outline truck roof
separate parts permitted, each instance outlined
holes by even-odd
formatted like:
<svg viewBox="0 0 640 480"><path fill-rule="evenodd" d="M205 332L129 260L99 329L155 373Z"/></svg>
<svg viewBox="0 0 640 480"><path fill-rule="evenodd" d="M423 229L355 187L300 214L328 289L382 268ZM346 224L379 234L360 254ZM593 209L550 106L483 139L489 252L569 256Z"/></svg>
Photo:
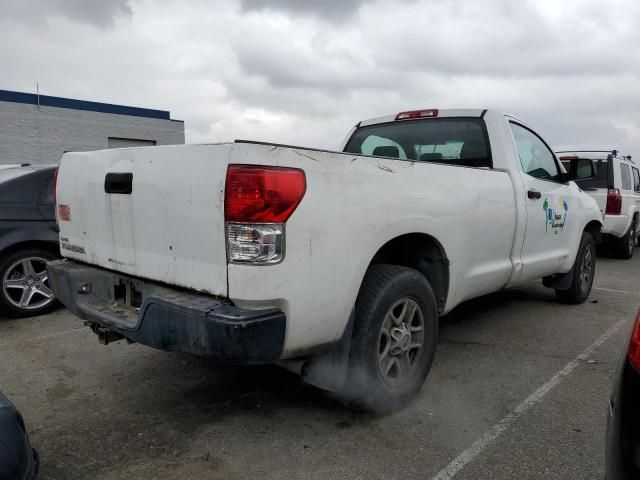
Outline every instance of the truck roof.
<svg viewBox="0 0 640 480"><path fill-rule="evenodd" d="M423 112L432 112L435 114L427 115L423 115L424 118L432 118L436 117L440 118L445 117L480 117L488 110L484 109L432 109L415 110L396 113L364 120L361 121L357 126L359 127L392 122L397 119L398 115L403 114Z"/></svg>
<svg viewBox="0 0 640 480"><path fill-rule="evenodd" d="M560 157L576 157L589 159L594 160L607 160L614 150L613 148L609 150L564 150L554 152ZM627 155L623 155L618 152L615 158L622 160L629 160Z"/></svg>

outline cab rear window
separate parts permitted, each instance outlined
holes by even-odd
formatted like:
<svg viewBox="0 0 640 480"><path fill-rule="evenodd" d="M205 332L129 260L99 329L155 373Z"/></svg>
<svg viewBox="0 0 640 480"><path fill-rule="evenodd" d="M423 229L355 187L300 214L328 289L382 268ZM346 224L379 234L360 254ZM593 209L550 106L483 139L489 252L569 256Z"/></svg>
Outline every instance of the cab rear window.
<svg viewBox="0 0 640 480"><path fill-rule="evenodd" d="M345 147L345 152L418 161L431 162L470 167L492 167L490 152L482 120L478 118L437 118L431 119L401 121L363 127L356 130Z"/></svg>

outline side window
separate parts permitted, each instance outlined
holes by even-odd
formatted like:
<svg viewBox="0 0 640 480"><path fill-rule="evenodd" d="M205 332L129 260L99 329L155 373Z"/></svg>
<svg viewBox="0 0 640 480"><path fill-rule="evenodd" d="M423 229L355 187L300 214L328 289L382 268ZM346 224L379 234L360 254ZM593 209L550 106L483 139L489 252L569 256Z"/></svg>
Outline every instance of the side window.
<svg viewBox="0 0 640 480"><path fill-rule="evenodd" d="M510 126L513 133L519 158L524 172L534 177L542 179L551 179L559 174L559 169L553 154L543 141L535 134L531 131L515 123L511 123Z"/></svg>
<svg viewBox="0 0 640 480"><path fill-rule="evenodd" d="M640 172L637 168L633 167L632 168L633 175L634 191L639 192L640 192Z"/></svg>
<svg viewBox="0 0 640 480"><path fill-rule="evenodd" d="M622 163L620 164L621 178L621 185L623 190L632 190L632 185L630 169L629 165Z"/></svg>

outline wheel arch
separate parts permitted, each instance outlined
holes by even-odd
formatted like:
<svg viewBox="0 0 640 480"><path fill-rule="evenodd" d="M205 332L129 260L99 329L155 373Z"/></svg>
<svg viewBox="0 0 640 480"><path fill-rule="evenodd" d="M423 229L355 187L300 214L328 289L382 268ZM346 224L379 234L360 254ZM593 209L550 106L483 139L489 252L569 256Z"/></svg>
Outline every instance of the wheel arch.
<svg viewBox="0 0 640 480"><path fill-rule="evenodd" d="M400 235L388 241L380 247L373 257L368 267L377 264L385 264L398 265L412 268L422 273L430 283L435 295L439 313L444 310L449 293L450 277L449 261L445 250L441 243L434 237L425 233L414 232Z"/></svg>
<svg viewBox="0 0 640 480"><path fill-rule="evenodd" d="M58 243L44 240L25 240L23 241L19 241L5 245L0 248L0 257L4 257L20 250L31 248L41 248L48 251L56 256L61 257Z"/></svg>
<svg viewBox="0 0 640 480"><path fill-rule="evenodd" d="M22 248L44 248L60 258L59 235L56 229L48 222L38 222L16 222L9 227L0 237L0 256L4 256Z"/></svg>
<svg viewBox="0 0 640 480"><path fill-rule="evenodd" d="M428 280L433 290L439 314L444 310L448 298L450 277L449 260L441 242L431 235L423 233L415 232L396 235L378 248L362 273L358 287L358 292L362 287L365 281L366 275L372 265L381 264L388 264L408 267L420 271ZM318 355L313 356L305 362L302 371L302 377L306 382L331 391L340 391L343 387L346 380L348 360L350 355L352 338L355 319L355 303L344 329L334 348ZM331 371L331 376L325 373Z"/></svg>
<svg viewBox="0 0 640 480"><path fill-rule="evenodd" d="M585 225L583 231L591 234L595 241L598 243L602 242L602 236L601 229L603 225L600 221L596 220L592 220Z"/></svg>

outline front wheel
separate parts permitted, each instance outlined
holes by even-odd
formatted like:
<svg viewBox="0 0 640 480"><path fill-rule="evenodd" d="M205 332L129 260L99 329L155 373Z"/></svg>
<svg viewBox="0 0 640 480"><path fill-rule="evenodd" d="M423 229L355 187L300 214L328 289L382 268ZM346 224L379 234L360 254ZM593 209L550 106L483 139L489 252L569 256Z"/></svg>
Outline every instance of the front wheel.
<svg viewBox="0 0 640 480"><path fill-rule="evenodd" d="M574 264L572 282L570 288L565 290L555 290L556 296L558 300L564 303L577 304L583 303L589 296L592 286L596 269L596 245L591 233L583 232L577 256Z"/></svg>
<svg viewBox="0 0 640 480"><path fill-rule="evenodd" d="M347 396L365 408L379 412L388 412L397 410L408 404L422 386L431 367L436 345L438 330L438 315L435 297L428 281L420 272L410 268L393 265L374 265L367 272L356 303L355 318L348 369Z"/></svg>

